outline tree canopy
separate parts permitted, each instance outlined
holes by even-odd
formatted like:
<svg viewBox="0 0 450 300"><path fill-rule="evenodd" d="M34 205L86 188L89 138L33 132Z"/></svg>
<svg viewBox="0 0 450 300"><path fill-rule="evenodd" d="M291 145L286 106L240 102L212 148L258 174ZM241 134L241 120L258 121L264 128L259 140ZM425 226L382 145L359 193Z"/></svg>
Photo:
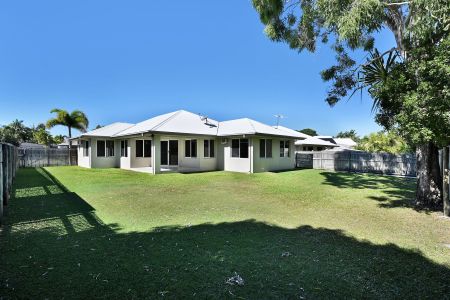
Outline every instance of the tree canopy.
<svg viewBox="0 0 450 300"><path fill-rule="evenodd" d="M317 136L318 134L316 130L309 128L304 128L306 129L299 130L299 132L312 136Z"/></svg>
<svg viewBox="0 0 450 300"><path fill-rule="evenodd" d="M358 142L360 139L356 131L357 130L352 129L347 131L342 131L337 134L336 137L337 138L351 138L353 141Z"/></svg>

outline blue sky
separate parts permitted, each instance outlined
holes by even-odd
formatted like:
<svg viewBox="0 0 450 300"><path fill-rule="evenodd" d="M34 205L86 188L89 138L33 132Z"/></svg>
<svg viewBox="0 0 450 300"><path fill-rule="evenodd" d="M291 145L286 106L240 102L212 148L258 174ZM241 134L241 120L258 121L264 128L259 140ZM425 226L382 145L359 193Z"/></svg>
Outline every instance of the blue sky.
<svg viewBox="0 0 450 300"><path fill-rule="evenodd" d="M158 114L180 109L184 109L220 120L248 117L270 124L276 123L274 114L282 114L287 117L280 124L296 129L308 127L317 129L320 134L333 135L342 130L355 129L362 135L381 129L373 122L370 97L356 97L331 108L324 101L328 85L321 80L319 72L334 62L334 55L327 45L320 45L316 53L296 53L283 44L271 42L263 33L263 27L249 0L207 1L144 1L100 1L58 1L41 0L37 1L2 1L0 5L0 124L5 124L17 118L29 125L45 122L52 115L48 112L55 107L69 110L80 109L88 115L91 127L117 121L138 122ZM383 49L393 45L393 38L388 34L380 33L378 46ZM54 128L52 134L66 133L65 128Z"/></svg>

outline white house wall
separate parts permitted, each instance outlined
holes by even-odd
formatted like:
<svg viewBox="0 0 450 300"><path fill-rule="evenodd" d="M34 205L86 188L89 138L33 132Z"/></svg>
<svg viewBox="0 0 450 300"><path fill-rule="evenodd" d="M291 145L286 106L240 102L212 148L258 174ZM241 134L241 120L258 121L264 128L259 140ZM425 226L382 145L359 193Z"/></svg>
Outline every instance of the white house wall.
<svg viewBox="0 0 450 300"><path fill-rule="evenodd" d="M97 157L97 141L100 140L107 140L109 139L99 138L92 138L91 141L91 167L94 168L110 168L119 167L120 159L120 141L116 140L115 142L114 140L114 154L116 155L109 157Z"/></svg>
<svg viewBox="0 0 450 300"><path fill-rule="evenodd" d="M83 140L78 147L77 152L78 150L78 166L82 167L89 168L91 167L90 162L91 152L91 148L90 146L88 150L89 152L89 156L84 156L84 145L85 147L84 141L86 140ZM87 142L88 140L90 144L90 142L88 139Z"/></svg>
<svg viewBox="0 0 450 300"><path fill-rule="evenodd" d="M240 172L247 173L251 173L253 168L252 167L253 162L252 161L253 151L252 140L253 139L249 138L249 158L239 158L231 156L231 143L232 137L227 138L227 143L223 145L224 149L223 156L224 154L224 170L227 171ZM233 138L243 138L241 136Z"/></svg>
<svg viewBox="0 0 450 300"><path fill-rule="evenodd" d="M136 141L139 140L152 140L152 138L148 136L142 136L144 137L129 138L128 141L128 159L130 160L130 164L129 167L132 168L151 167L152 165L152 158L150 157L136 157ZM153 151L152 154L153 156Z"/></svg>
<svg viewBox="0 0 450 300"><path fill-rule="evenodd" d="M274 171L294 169L295 167L295 161L294 140L289 140L289 149L290 157L280 157L280 141L285 139L276 138L268 137L253 137L253 147L254 151L253 162L253 172L259 172ZM272 139L272 158L260 158L260 139L266 139Z"/></svg>

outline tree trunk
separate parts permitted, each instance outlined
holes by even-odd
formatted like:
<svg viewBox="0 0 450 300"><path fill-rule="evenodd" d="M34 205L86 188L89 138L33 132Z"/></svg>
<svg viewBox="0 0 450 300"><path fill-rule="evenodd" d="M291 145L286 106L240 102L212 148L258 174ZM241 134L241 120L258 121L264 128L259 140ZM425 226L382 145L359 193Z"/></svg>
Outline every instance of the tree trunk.
<svg viewBox="0 0 450 300"><path fill-rule="evenodd" d="M439 152L437 146L432 143L427 143L417 147L416 153L417 161L417 178L416 199L415 203L418 207L434 209L440 208L442 205L442 177L439 162Z"/></svg>

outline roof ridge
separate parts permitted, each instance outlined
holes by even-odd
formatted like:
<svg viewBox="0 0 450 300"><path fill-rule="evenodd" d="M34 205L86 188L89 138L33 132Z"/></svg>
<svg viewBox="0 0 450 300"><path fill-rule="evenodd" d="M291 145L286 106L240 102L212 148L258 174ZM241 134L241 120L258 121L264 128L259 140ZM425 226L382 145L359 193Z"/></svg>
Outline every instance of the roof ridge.
<svg viewBox="0 0 450 300"><path fill-rule="evenodd" d="M162 121L158 124L151 128L149 131L151 131L155 130L165 124L174 117L182 112L184 110L180 110L176 111L170 116L166 119Z"/></svg>
<svg viewBox="0 0 450 300"><path fill-rule="evenodd" d="M254 121L248 118L245 118L249 123L251 127L252 127L254 132L257 133L256 129L253 124L252 122Z"/></svg>

